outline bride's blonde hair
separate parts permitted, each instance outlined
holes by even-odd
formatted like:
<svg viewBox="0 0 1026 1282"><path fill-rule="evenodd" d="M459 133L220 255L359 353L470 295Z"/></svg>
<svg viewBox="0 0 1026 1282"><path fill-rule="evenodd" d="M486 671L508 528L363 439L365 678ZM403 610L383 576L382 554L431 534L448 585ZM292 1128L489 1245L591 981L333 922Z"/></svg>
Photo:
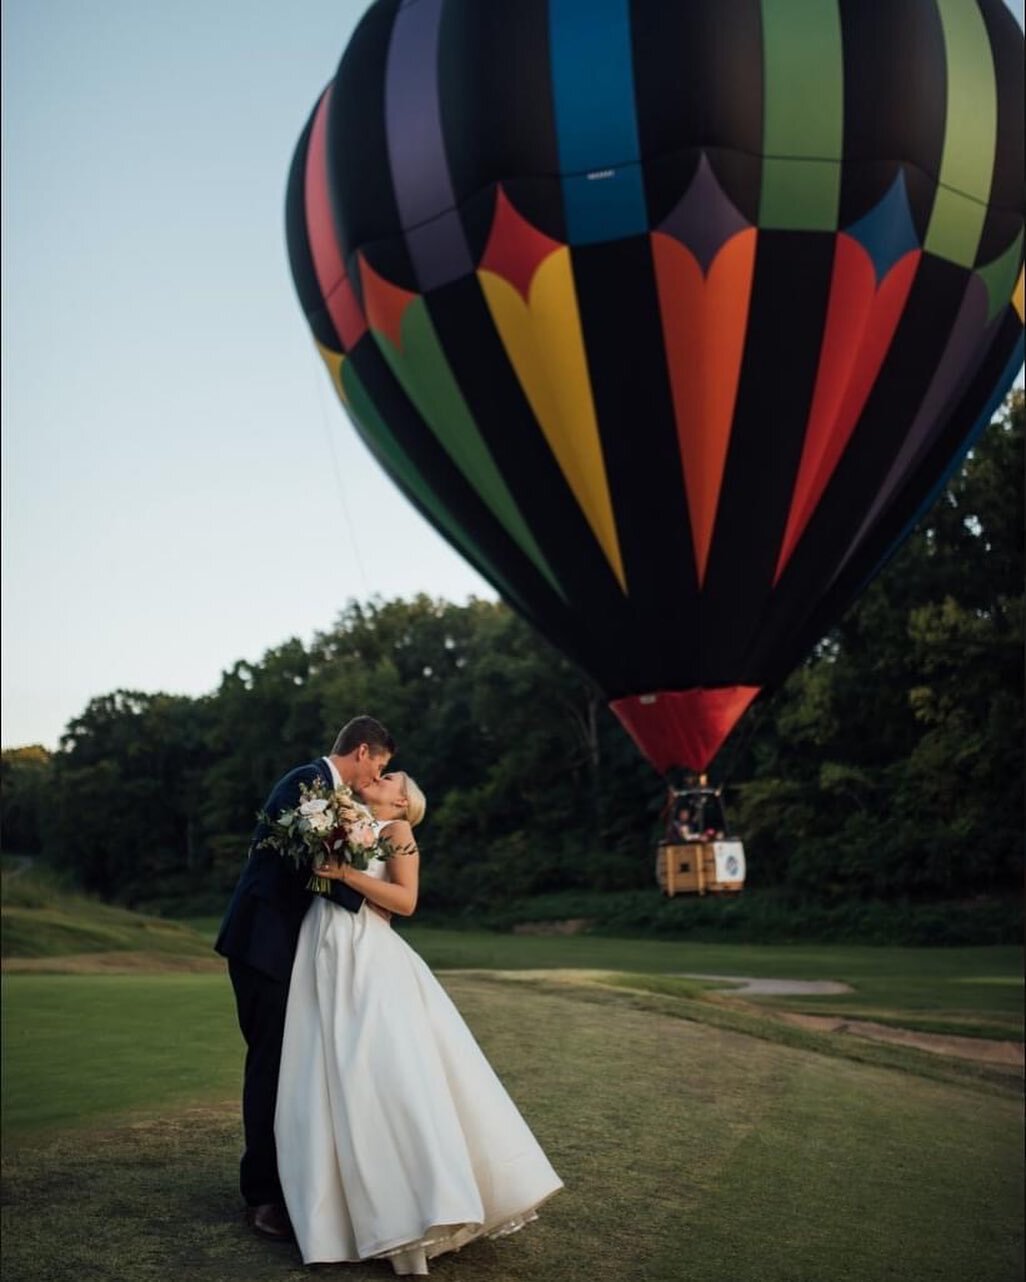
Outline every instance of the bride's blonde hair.
<svg viewBox="0 0 1026 1282"><path fill-rule="evenodd" d="M412 827L420 823L426 813L426 799L423 792L409 774L402 772L404 793L407 803L405 817Z"/></svg>

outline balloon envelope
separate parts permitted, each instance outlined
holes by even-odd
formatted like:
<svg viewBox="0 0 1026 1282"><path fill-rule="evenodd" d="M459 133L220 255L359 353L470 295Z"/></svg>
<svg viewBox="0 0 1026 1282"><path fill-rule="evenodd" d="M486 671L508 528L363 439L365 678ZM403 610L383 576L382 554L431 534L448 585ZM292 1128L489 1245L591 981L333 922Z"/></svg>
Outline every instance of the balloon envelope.
<svg viewBox="0 0 1026 1282"><path fill-rule="evenodd" d="M901 542L989 418L1023 359L1023 37L1001 0L430 0L379 0L364 16L298 144L290 176L286 226L294 281L318 346L355 427L406 496L521 614L593 676L654 766L704 768L754 697L783 680Z"/></svg>

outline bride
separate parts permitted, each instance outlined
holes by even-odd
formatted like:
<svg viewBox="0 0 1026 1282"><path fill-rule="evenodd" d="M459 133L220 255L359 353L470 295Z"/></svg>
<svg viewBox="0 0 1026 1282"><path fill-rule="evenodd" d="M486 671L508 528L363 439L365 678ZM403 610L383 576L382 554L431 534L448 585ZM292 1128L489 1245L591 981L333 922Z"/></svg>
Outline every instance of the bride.
<svg viewBox="0 0 1026 1282"><path fill-rule="evenodd" d="M388 1257L397 1275L424 1275L429 1259L481 1237L512 1233L536 1217L536 1208L563 1185L454 1006L423 960L392 930L386 917L366 906L351 914L317 895L303 921L289 989L275 1122L279 1169L287 1208L305 1264ZM346 866L317 868L318 874L343 880L387 913L413 914L417 903L419 860L411 828L424 816L424 797L412 779L398 771L363 789L378 829L400 853L371 861L365 873Z"/></svg>

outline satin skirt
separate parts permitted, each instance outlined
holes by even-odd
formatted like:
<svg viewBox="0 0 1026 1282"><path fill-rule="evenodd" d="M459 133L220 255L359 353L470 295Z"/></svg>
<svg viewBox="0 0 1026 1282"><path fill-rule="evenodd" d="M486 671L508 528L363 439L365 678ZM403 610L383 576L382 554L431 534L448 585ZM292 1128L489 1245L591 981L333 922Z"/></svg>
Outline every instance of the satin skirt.
<svg viewBox="0 0 1026 1282"><path fill-rule="evenodd" d="M427 1260L475 1239L514 1232L536 1217L536 1208L563 1185L455 1007L425 963L381 917L366 907L355 914L317 897L304 919L293 967L284 1034L275 1124L279 1172L287 1207L305 1264L388 1257L397 1275L427 1274Z"/></svg>

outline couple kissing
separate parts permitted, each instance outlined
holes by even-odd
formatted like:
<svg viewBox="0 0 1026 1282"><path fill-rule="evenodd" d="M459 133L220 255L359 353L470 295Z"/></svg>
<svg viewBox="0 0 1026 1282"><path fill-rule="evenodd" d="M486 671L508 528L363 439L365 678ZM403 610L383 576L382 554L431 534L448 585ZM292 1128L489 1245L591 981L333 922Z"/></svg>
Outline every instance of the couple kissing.
<svg viewBox="0 0 1026 1282"><path fill-rule="evenodd" d="M563 1185L452 1002L423 960L391 927L391 915L411 916L417 906L421 858L412 831L427 809L424 795L408 774L386 771L396 749L391 734L371 716L358 716L342 727L329 754L286 773L269 794L214 947L226 958L246 1050L242 1106L245 1141L239 1181L250 1224L262 1236L297 1241L305 1264L387 1258L398 1275L425 1275L429 1259L479 1238L514 1232L535 1218L537 1207ZM285 857L276 831L295 831L294 817L337 812L353 817L354 795L362 802L358 839L331 843L307 861Z"/></svg>

